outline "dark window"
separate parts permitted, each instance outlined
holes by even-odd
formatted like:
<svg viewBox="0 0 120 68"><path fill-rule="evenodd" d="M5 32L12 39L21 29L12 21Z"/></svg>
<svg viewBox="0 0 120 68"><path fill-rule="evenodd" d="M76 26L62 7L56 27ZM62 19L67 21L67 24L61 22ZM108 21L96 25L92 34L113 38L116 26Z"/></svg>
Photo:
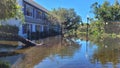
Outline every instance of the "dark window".
<svg viewBox="0 0 120 68"><path fill-rule="evenodd" d="M36 25L36 31L40 31L40 25Z"/></svg>
<svg viewBox="0 0 120 68"><path fill-rule="evenodd" d="M42 12L37 10L36 13L36 17L37 19L41 19L42 17Z"/></svg>
<svg viewBox="0 0 120 68"><path fill-rule="evenodd" d="M29 16L33 16L33 8L28 5L26 7L26 15Z"/></svg>
<svg viewBox="0 0 120 68"><path fill-rule="evenodd" d="M27 33L28 24L27 26L27 24L23 24L22 27L23 34Z"/></svg>
<svg viewBox="0 0 120 68"><path fill-rule="evenodd" d="M32 24L30 24L30 30L32 33Z"/></svg>
<svg viewBox="0 0 120 68"><path fill-rule="evenodd" d="M45 13L44 19L47 20L48 15Z"/></svg>

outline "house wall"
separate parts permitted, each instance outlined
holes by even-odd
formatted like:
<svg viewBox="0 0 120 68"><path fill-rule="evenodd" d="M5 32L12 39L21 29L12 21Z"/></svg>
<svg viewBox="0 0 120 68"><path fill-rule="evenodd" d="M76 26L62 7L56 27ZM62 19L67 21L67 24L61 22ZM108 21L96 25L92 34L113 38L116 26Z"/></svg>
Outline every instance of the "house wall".
<svg viewBox="0 0 120 68"><path fill-rule="evenodd" d="M18 28L21 24L20 25L20 20L17 20L16 18L12 18L8 20L5 20L1 21L2 26L3 25L7 25L18 26Z"/></svg>
<svg viewBox="0 0 120 68"><path fill-rule="evenodd" d="M45 24L46 21L48 21L46 17L46 15L47 13L40 9L39 9L32 5L25 2L24 3L24 9L25 21L28 22L40 24ZM28 12L29 9L29 14Z"/></svg>
<svg viewBox="0 0 120 68"><path fill-rule="evenodd" d="M31 32L36 32L37 30L36 31L36 26L39 26L39 32L44 32L46 29L48 32L50 22L48 22L47 15L47 13L41 9L36 7L36 6L33 5L28 3L23 0L17 0L19 5L23 7L22 8L21 10L23 11L25 19L25 24L29 25L25 28L23 28L23 24L24 26L23 22L22 24L20 20L16 18L12 18L8 20L4 21L1 21L0 23L3 25L9 24L10 25L17 26L19 29L18 35L19 33L19 35L24 37L27 38L27 33L24 33L24 29L26 29L26 32L30 31ZM30 10L32 15L28 15L27 13L27 9L30 8L32 8Z"/></svg>
<svg viewBox="0 0 120 68"><path fill-rule="evenodd" d="M27 2L22 3L24 4L24 15L25 15L25 22L28 22L26 24L29 24L30 23L33 24L32 32L36 32L36 25L40 25L40 29L39 29L39 32L43 32L44 31L44 28L46 25L49 25L49 23L47 19L47 16L46 15L48 14L44 11L36 7L35 6L28 3ZM27 13L29 9L29 13ZM38 12L40 12L38 13ZM40 14L39 14L40 13ZM47 27L46 28L47 28Z"/></svg>

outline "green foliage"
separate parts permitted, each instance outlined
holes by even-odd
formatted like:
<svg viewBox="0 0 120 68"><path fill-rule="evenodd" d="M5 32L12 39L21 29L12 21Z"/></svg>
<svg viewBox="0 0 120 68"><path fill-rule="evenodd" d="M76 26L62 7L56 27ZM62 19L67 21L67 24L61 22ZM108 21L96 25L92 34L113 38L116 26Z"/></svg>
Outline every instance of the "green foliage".
<svg viewBox="0 0 120 68"><path fill-rule="evenodd" d="M18 5L17 0L0 0L0 20L4 20L12 18L15 18L13 17L21 19L23 21L24 21L24 17L22 11L21 12L21 7Z"/></svg>
<svg viewBox="0 0 120 68"><path fill-rule="evenodd" d="M8 62L4 62L0 61L0 67L3 68L10 68L10 64Z"/></svg>
<svg viewBox="0 0 120 68"><path fill-rule="evenodd" d="M111 36L112 38L116 38L118 36L114 33L112 33Z"/></svg>
<svg viewBox="0 0 120 68"><path fill-rule="evenodd" d="M104 24L100 21L94 21L90 24L89 33L92 35L97 36L101 36L104 32Z"/></svg>
<svg viewBox="0 0 120 68"><path fill-rule="evenodd" d="M87 24L85 23L81 23L78 29L79 32L86 32L87 28Z"/></svg>
<svg viewBox="0 0 120 68"><path fill-rule="evenodd" d="M102 4L101 5L96 2L93 4L92 3L91 9L92 7L92 11L95 15L95 19L96 18L99 20L103 20L104 22L115 21L120 21L120 5L118 1L116 0L114 4L111 5L108 1L106 1Z"/></svg>
<svg viewBox="0 0 120 68"><path fill-rule="evenodd" d="M62 25L63 33L68 33L66 32L73 29L76 30L78 28L81 20L80 16L78 16L74 10L75 9L70 8L72 9L61 8L57 8L59 9L53 9L50 13L56 17L60 24L62 24L61 27Z"/></svg>
<svg viewBox="0 0 120 68"><path fill-rule="evenodd" d="M49 11L49 16L48 14L47 18L51 23L51 25L59 24L59 23L58 19L56 15L50 12Z"/></svg>

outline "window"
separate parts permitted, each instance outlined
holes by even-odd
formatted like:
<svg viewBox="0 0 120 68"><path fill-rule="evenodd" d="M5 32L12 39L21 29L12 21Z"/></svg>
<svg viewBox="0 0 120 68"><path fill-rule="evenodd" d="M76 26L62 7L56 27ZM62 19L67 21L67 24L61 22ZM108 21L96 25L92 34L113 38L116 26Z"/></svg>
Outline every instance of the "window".
<svg viewBox="0 0 120 68"><path fill-rule="evenodd" d="M32 31L32 24L28 24L30 25L30 29L29 29L31 33Z"/></svg>
<svg viewBox="0 0 120 68"><path fill-rule="evenodd" d="M40 25L36 25L36 29L35 27L36 31L40 32L38 31L40 31Z"/></svg>
<svg viewBox="0 0 120 68"><path fill-rule="evenodd" d="M45 12L44 16L44 20L47 20L47 16L48 16Z"/></svg>
<svg viewBox="0 0 120 68"><path fill-rule="evenodd" d="M30 8L27 8L26 12L27 14L27 16L32 16L32 13L30 12Z"/></svg>
<svg viewBox="0 0 120 68"><path fill-rule="evenodd" d="M36 13L36 19L41 19L42 17L42 12L37 10Z"/></svg>
<svg viewBox="0 0 120 68"><path fill-rule="evenodd" d="M28 27L28 26L29 25L26 24L22 25L22 28L23 34L27 33Z"/></svg>
<svg viewBox="0 0 120 68"><path fill-rule="evenodd" d="M33 14L33 8L31 6L27 5L26 8L26 14L27 16L31 16L32 18Z"/></svg>
<svg viewBox="0 0 120 68"><path fill-rule="evenodd" d="M32 32L32 24L23 24L22 27L23 34L24 34L28 32Z"/></svg>

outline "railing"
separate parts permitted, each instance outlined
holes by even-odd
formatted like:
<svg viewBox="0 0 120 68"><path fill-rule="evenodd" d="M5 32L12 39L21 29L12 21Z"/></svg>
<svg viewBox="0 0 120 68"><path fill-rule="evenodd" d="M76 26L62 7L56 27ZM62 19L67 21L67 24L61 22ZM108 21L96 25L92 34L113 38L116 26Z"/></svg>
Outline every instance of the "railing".
<svg viewBox="0 0 120 68"><path fill-rule="evenodd" d="M32 17L25 16L25 20L26 22L35 23L39 23L43 24L45 21L41 19L32 18Z"/></svg>

